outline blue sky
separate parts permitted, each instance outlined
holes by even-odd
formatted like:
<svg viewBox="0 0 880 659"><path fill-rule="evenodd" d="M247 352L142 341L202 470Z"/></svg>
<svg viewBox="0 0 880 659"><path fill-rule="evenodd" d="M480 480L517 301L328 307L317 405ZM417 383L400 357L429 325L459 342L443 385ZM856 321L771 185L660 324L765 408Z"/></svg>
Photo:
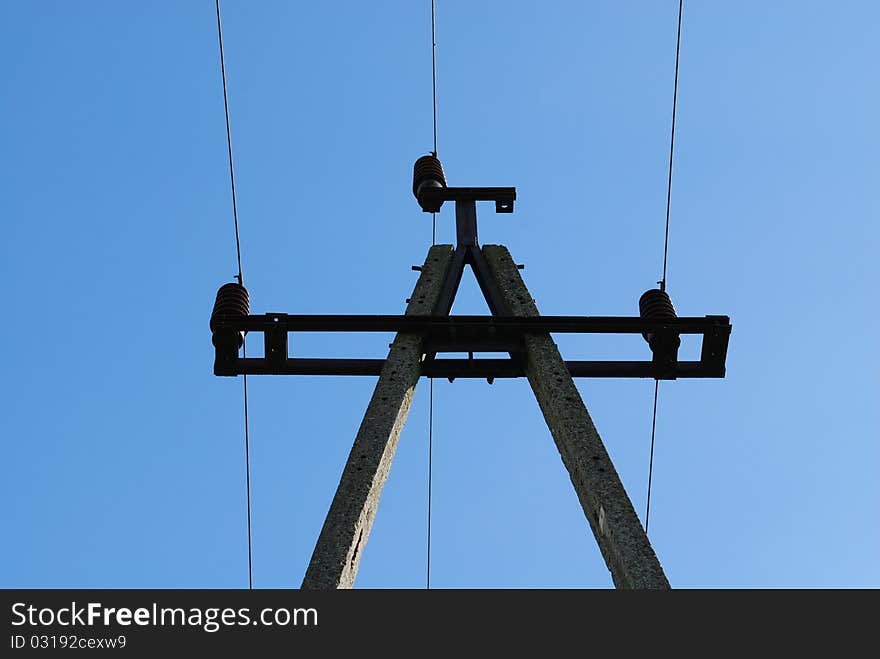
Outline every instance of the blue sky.
<svg viewBox="0 0 880 659"><path fill-rule="evenodd" d="M5 377L0 382L4 463L0 584L21 587L247 587L241 379L214 378L208 321L215 291L236 272L213 1L194 2L5 2L0 9L0 177L2 184ZM669 289L680 315L730 314L733 326L726 379L661 383L650 536L671 583L678 587L880 587L878 336L880 90L880 7L874 2L691 2L685 4L669 263ZM521 2L438 0L439 152L452 185L516 185L519 199L513 216L480 211L480 239L509 245L543 314L635 315L639 295L660 278L677 2ZM405 1L313 3L225 1L223 15L245 279L254 313L401 313L431 238L430 217L420 212L410 192L412 161L431 149L430 3ZM526 381L460 381L435 383L432 587L609 587L611 580ZM374 384L371 378L252 377L250 381L255 586L298 587ZM424 587L428 385L421 382L363 559L357 587ZM639 515L644 517L653 381L579 380L578 385ZM389 337L307 335L291 341L294 356L382 356ZM647 357L640 337L559 337L569 359ZM477 287L467 275L454 312L483 313ZM440 242L454 237L452 208L437 217Z"/></svg>

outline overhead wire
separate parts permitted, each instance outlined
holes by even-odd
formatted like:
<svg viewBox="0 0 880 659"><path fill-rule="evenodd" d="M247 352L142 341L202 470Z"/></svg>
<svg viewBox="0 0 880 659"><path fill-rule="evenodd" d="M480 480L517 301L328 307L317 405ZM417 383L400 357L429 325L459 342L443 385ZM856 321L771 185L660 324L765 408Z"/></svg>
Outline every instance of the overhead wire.
<svg viewBox="0 0 880 659"><path fill-rule="evenodd" d="M428 499L427 522L427 549L426 572L426 589L430 590L431 561L431 525L432 473L433 417L433 378L429 379L429 427L428 442L429 446L428 455Z"/></svg>
<svg viewBox="0 0 880 659"><path fill-rule="evenodd" d="M428 443L428 487L426 561L426 589L430 590L431 562L431 517L432 513L433 437L433 418L434 396L433 378L429 378L429 420ZM433 155L438 158L437 99L437 69L436 46L436 0L431 0L431 44L432 66L432 99L433 121ZM436 243L436 213L432 213L432 248Z"/></svg>
<svg viewBox="0 0 880 659"><path fill-rule="evenodd" d="M431 27L432 49L432 84L433 116L433 147L434 155L437 156L438 131L437 126L437 75L436 52L436 13L435 0L431 1Z"/></svg>
<svg viewBox="0 0 880 659"><path fill-rule="evenodd" d="M223 93L226 127L227 148L230 177L231 193L238 272L236 276L239 284L243 287L243 276L238 215L230 118L222 27L220 0L215 0L216 13ZM248 386L246 373L243 377L245 454L247 526L248 584L249 589L253 589L253 565L252 532L251 497L250 470ZM242 343L243 355L246 358L246 344Z"/></svg>
<svg viewBox="0 0 880 659"><path fill-rule="evenodd" d="M670 140L667 186L667 194L662 277L659 283L661 291L665 291L667 282L667 269L671 207L676 118L680 57L683 7L683 0L679 0L676 47L673 97ZM645 531L648 532L652 486L657 412L659 385L659 380L655 379L655 385L653 403L652 423L646 508L645 523Z"/></svg>
<svg viewBox="0 0 880 659"><path fill-rule="evenodd" d="M674 82L669 159L667 189L666 220L665 225L663 268L661 283L661 290L665 291L667 279L667 265L672 187L675 133L677 102L677 94L679 75L682 18L683 8L683 0L679 0L679 4Z"/></svg>
<svg viewBox="0 0 880 659"><path fill-rule="evenodd" d="M438 157L437 99L437 72L436 49L436 21L435 0L431 0L431 38L432 46L431 50L432 56L432 96L433 118L433 156ZM432 213L432 246L436 244L436 213Z"/></svg>
<svg viewBox="0 0 880 659"><path fill-rule="evenodd" d="M645 525L645 531L647 535L649 524L652 483L653 465L654 451L656 424L659 384L659 380L655 380L651 437L649 470Z"/></svg>

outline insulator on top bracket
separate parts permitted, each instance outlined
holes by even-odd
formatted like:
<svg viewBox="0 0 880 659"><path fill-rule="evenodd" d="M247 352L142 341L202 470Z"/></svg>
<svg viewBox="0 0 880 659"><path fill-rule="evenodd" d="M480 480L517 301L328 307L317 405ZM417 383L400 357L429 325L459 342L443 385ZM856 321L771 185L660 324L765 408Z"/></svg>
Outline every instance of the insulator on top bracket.
<svg viewBox="0 0 880 659"><path fill-rule="evenodd" d="M413 193L423 211L432 213L439 212L444 201L464 201L468 202L483 201L495 201L496 213L513 213L516 196L515 187L448 187L442 165L434 153L420 157L414 164Z"/></svg>
<svg viewBox="0 0 880 659"><path fill-rule="evenodd" d="M446 181L442 165L434 153L418 158L414 165L413 182L413 194L422 206L420 195L423 188L447 188ZM423 205L423 209L427 212L432 212Z"/></svg>

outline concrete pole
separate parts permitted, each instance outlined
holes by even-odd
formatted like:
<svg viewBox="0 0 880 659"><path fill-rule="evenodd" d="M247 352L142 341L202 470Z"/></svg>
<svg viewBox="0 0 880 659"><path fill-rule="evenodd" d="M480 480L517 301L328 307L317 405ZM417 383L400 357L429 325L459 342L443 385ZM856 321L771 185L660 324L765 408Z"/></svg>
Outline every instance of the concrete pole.
<svg viewBox="0 0 880 659"><path fill-rule="evenodd" d="M398 334L393 342L363 419L308 567L302 585L302 589L332 589L353 587L360 561L374 521L381 493L388 476L401 431L407 418L414 391L421 373L422 339L420 335ZM453 253L451 245L431 246L405 315L430 315L437 302Z"/></svg>
<svg viewBox="0 0 880 659"><path fill-rule="evenodd" d="M635 589L669 589L669 584L645 532L555 343L549 334L525 336L527 376L609 570L616 587ZM525 285L507 248L499 245L487 245L482 248L494 281L509 309L517 316L538 316L539 312Z"/></svg>

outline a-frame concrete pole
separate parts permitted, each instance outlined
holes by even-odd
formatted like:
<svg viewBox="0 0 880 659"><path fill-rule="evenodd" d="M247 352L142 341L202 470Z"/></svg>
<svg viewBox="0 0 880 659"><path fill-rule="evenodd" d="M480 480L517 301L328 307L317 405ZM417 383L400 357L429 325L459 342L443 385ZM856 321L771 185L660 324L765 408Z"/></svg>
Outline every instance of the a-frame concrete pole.
<svg viewBox="0 0 880 659"><path fill-rule="evenodd" d="M421 374L422 339L420 335L398 334L393 342L365 414L302 583L303 589L332 589L353 587L360 560L374 521L381 493L388 476L401 431L406 421L416 385ZM453 253L451 245L437 245L430 249L406 311L406 315L430 315L437 302Z"/></svg>
<svg viewBox="0 0 880 659"><path fill-rule="evenodd" d="M616 587L638 589L669 589L669 584L637 515L554 341L549 334L525 336L527 376L610 572ZM499 245L485 245L483 249L494 281L514 316L538 316L539 312L525 285L507 248Z"/></svg>

